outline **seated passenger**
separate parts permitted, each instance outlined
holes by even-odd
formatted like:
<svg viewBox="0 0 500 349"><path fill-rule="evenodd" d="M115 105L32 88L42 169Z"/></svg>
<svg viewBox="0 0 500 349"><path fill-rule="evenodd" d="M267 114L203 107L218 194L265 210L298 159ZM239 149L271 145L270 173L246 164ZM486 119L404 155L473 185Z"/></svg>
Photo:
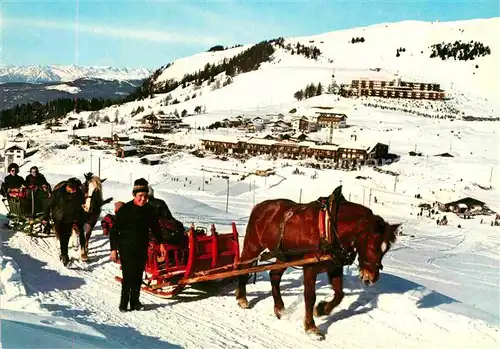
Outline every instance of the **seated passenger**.
<svg viewBox="0 0 500 349"><path fill-rule="evenodd" d="M167 205L164 200L154 197L154 191L150 185L148 195L149 196L148 203L154 207L157 214L162 232L163 239L167 244L176 245L182 245L186 243L185 234L184 235L185 230L183 224L179 221L174 218L171 213Z"/></svg>
<svg viewBox="0 0 500 349"><path fill-rule="evenodd" d="M9 194L8 193L14 189L18 189L22 187L26 186L24 178L18 175L19 171L19 166L15 163L11 163L8 168L9 175L6 176L0 190L1 195L5 197Z"/></svg>
<svg viewBox="0 0 500 349"><path fill-rule="evenodd" d="M43 174L39 173L38 166L34 166L30 168L30 173L26 178L26 185L29 186L36 186L44 189L49 190L51 189L50 185L47 181Z"/></svg>

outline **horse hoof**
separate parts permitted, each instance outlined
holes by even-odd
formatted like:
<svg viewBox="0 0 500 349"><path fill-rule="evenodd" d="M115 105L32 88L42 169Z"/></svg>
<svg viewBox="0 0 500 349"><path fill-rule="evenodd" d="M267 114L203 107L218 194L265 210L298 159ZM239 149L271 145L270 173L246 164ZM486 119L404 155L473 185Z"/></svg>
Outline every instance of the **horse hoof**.
<svg viewBox="0 0 500 349"><path fill-rule="evenodd" d="M316 317L320 317L326 315L325 309L327 304L328 303L324 301L320 301L314 308L313 315Z"/></svg>
<svg viewBox="0 0 500 349"><path fill-rule="evenodd" d="M325 339L325 335L322 333L320 331L317 327L315 327L306 331L307 335L312 339L314 340L321 341Z"/></svg>
<svg viewBox="0 0 500 349"><path fill-rule="evenodd" d="M285 309L284 307L279 307L275 306L274 308L274 312L277 318L280 319L283 317Z"/></svg>
<svg viewBox="0 0 500 349"><path fill-rule="evenodd" d="M249 304L246 298L241 298L243 299L238 299L237 302L238 302L238 306L243 309L247 309L249 308Z"/></svg>

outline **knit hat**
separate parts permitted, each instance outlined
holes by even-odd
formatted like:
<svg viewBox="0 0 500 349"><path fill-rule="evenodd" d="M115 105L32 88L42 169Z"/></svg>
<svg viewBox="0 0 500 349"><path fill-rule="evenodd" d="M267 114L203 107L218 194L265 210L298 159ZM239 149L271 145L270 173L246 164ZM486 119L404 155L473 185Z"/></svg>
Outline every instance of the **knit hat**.
<svg viewBox="0 0 500 349"><path fill-rule="evenodd" d="M148 181L143 178L140 178L134 181L133 194L134 195L141 192L148 193L149 191L148 185Z"/></svg>

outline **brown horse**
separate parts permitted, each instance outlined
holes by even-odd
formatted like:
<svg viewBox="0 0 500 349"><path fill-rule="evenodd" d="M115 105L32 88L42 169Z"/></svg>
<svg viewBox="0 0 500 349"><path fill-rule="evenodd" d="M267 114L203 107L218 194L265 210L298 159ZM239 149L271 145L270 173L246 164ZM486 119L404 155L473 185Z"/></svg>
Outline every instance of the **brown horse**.
<svg viewBox="0 0 500 349"><path fill-rule="evenodd" d="M102 189L102 185L106 180L106 178L102 179L90 172L85 174L84 173L85 181L79 186L84 195L84 202L82 206L84 213L84 220L83 231L77 231L73 229L72 237L79 236L77 241L80 245L81 260L88 260L88 246L92 231L96 224L100 216L102 206L112 201L112 197L103 201ZM65 181L60 182L54 187L54 191L57 190L67 183Z"/></svg>
<svg viewBox="0 0 500 349"><path fill-rule="evenodd" d="M277 263L297 260L313 256L330 255L333 259L303 266L303 274L305 309L304 327L307 333L318 339L325 338L315 324L313 316L328 315L343 300L343 266L353 264L357 253L360 272L359 273L360 280L367 285L375 283L379 277L379 272L382 267L382 258L396 239L397 230L400 224L391 225L362 205L346 201L340 193L340 186L330 197L306 204L299 204L287 199L268 200L260 203L253 208L248 222L241 259L250 262L239 265L240 269L248 267L264 256L263 250L270 250L269 258L277 257ZM279 320L282 316L285 308L280 292L279 284L286 268L270 271L274 311ZM314 307L316 299L315 286L317 274L326 272L335 294L333 300L319 303ZM246 292L247 275L239 276L236 297L239 307L249 308Z"/></svg>

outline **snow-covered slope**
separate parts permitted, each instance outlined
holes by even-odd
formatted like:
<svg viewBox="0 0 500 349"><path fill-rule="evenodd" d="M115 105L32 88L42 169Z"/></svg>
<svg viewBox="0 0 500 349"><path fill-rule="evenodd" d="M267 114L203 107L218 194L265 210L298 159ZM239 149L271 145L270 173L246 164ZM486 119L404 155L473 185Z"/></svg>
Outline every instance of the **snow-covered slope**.
<svg viewBox="0 0 500 349"><path fill-rule="evenodd" d="M105 67L91 67L70 65L66 66L61 66L54 65L50 66L0 66L0 83L15 82L33 83L64 82L73 81L82 78L93 78L107 80L139 80L147 78L151 74L151 70L143 68L116 68L104 66Z"/></svg>

